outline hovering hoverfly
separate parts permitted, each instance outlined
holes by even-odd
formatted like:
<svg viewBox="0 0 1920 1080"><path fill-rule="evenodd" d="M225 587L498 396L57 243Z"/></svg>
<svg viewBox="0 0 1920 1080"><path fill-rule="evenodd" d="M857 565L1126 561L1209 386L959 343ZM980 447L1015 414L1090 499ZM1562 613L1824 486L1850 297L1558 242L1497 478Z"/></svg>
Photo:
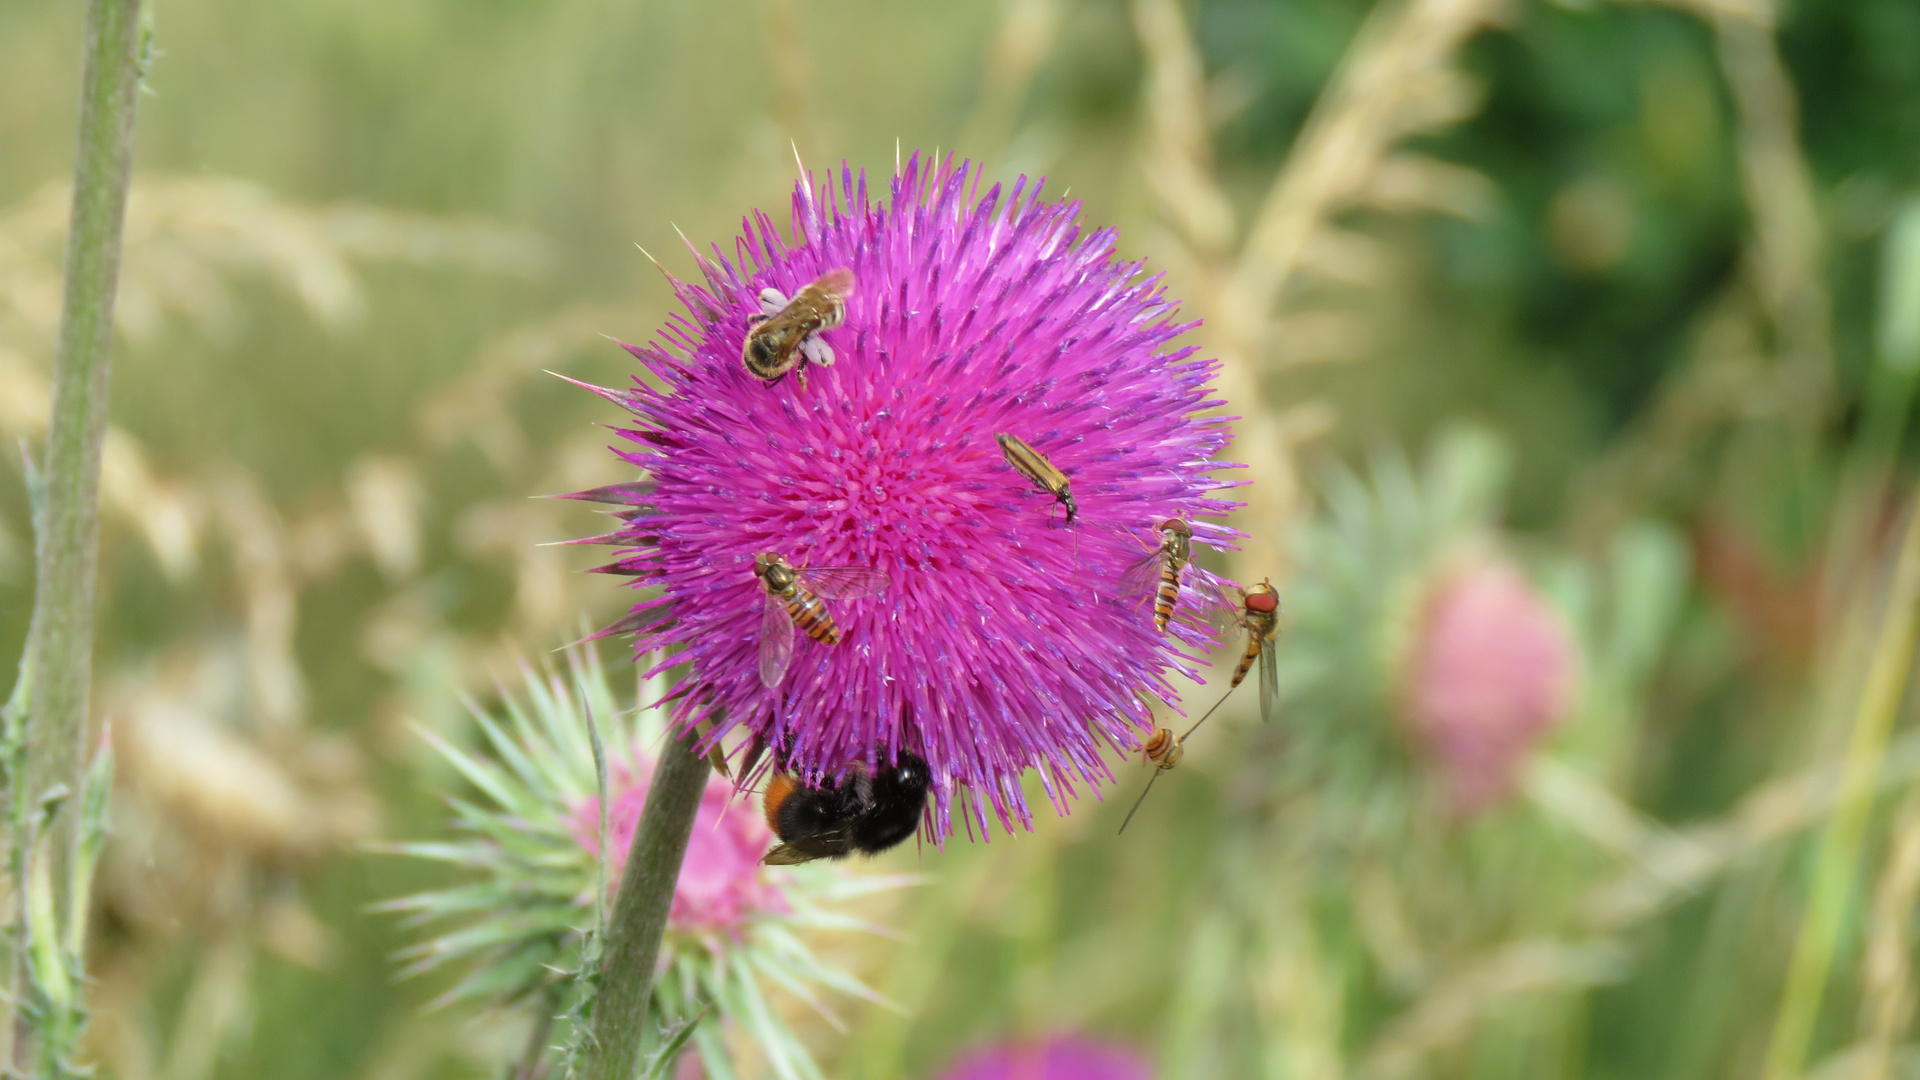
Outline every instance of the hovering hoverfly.
<svg viewBox="0 0 1920 1080"><path fill-rule="evenodd" d="M1123 833L1161 773L1171 769L1180 761L1184 753L1184 741L1199 727L1198 722L1183 735L1175 735L1170 728L1156 727L1142 748L1144 764L1153 764L1155 768L1146 787L1130 809L1119 831Z"/></svg>
<svg viewBox="0 0 1920 1080"><path fill-rule="evenodd" d="M775 288L762 289L759 297L762 313L754 317L743 346L743 362L748 372L772 385L789 373L796 373L803 390L805 386L805 365L810 362L829 367L835 360L832 348L820 334L840 324L845 316L847 298L852 294L855 279L851 271L842 267L824 274L800 290L790 301Z"/></svg>
<svg viewBox="0 0 1920 1080"><path fill-rule="evenodd" d="M1125 571L1120 581L1120 596L1129 599L1138 599L1151 593L1153 597L1154 623L1157 632L1165 634L1179 596L1182 574L1191 561L1191 528L1183 519L1171 518L1162 522L1156 529L1160 540L1159 546L1138 560Z"/></svg>
<svg viewBox="0 0 1920 1080"><path fill-rule="evenodd" d="M856 852L875 855L899 844L917 831L931 784L931 772L925 760L903 750L894 764L870 773L862 763L853 764L844 778L821 787L806 787L785 771L771 777L763 797L763 811L768 825L782 842L763 855L763 864L792 865L824 858L841 858Z"/></svg>
<svg viewBox="0 0 1920 1080"><path fill-rule="evenodd" d="M1018 437L1008 433L997 433L995 437L1008 464L1044 492L1054 496L1057 502L1066 508L1066 524L1071 526L1077 514L1077 506L1069 488L1069 479L1043 455Z"/></svg>
<svg viewBox="0 0 1920 1080"><path fill-rule="evenodd" d="M764 552L755 556L754 572L766 589L766 600L761 623L759 650L759 673L762 684L769 689L779 685L792 659L795 625L824 646L837 644L842 635L824 601L855 599L875 594L888 588L891 579L884 571L863 567L843 566L797 569L776 553Z"/></svg>
<svg viewBox="0 0 1920 1080"><path fill-rule="evenodd" d="M1274 641L1278 634L1280 602L1278 592L1268 578L1248 588L1239 590L1242 599L1236 606L1222 590L1221 598L1230 611L1238 612L1232 625L1246 630L1248 635L1244 652L1233 674L1228 691L1196 724L1203 723L1245 679L1257 660L1260 668L1259 685L1259 703L1263 721L1270 721L1278 689Z"/></svg>

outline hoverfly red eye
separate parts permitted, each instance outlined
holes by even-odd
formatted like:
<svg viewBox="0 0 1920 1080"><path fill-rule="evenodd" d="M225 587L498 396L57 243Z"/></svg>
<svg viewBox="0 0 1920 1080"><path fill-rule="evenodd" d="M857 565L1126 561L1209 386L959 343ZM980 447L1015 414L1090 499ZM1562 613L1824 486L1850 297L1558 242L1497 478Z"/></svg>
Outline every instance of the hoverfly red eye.
<svg viewBox="0 0 1920 1080"><path fill-rule="evenodd" d="M1246 595L1245 606L1249 611L1259 613L1271 613L1277 610L1279 601L1276 594L1268 592L1257 592Z"/></svg>

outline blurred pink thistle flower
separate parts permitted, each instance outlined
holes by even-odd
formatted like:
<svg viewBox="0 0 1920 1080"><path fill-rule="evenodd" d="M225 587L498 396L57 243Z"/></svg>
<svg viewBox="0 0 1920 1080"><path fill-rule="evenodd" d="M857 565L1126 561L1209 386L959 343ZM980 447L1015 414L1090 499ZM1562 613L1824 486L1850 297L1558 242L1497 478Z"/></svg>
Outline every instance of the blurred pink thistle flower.
<svg viewBox="0 0 1920 1080"><path fill-rule="evenodd" d="M720 933L738 939L754 916L764 913L785 914L789 909L771 870L759 863L773 836L760 817L749 808L730 804L733 784L716 776L709 781L700 804L668 917L668 932L697 935ZM616 763L609 778L612 809L608 817L610 848L607 873L610 887L618 884L654 771L652 758L636 753L632 763ZM598 857L600 816L598 795L579 800L569 820L572 835L590 857Z"/></svg>
<svg viewBox="0 0 1920 1080"><path fill-rule="evenodd" d="M1507 563L1482 559L1447 569L1430 586L1419 615L1402 673L1402 714L1411 736L1442 772L1454 810L1468 817L1496 805L1511 794L1518 770L1533 747L1564 717L1570 699L1575 650L1564 628L1521 574Z"/></svg>
<svg viewBox="0 0 1920 1080"><path fill-rule="evenodd" d="M609 859L604 879L599 864L599 771L590 731L598 729L608 747L658 747L667 733L661 709L637 709L617 695L592 650L571 650L565 674L528 672L516 691L502 691L497 709L473 709L479 744L465 749L425 732L430 743L472 790L449 798L454 824L449 838L389 845L386 850L448 865L461 872L444 886L382 905L435 932L403 952L410 975L456 965L464 971L442 1002L539 1000L534 1008L560 1009L570 973L580 970L597 919L596 883L617 884L653 771L644 753L613 754L607 778ZM856 979L813 953L812 936L881 928L851 917L841 903L910 884L915 879L759 865L769 831L752 809L737 804L723 814L731 786L717 779L706 788L670 912L651 1004L662 1028L709 1011L691 1033L691 1050L728 1076L729 1032L743 1033L761 1049L779 1080L806 1080L822 1075L782 1011L771 1006L770 990L790 992L836 1024L825 990L881 1000Z"/></svg>
<svg viewBox="0 0 1920 1080"><path fill-rule="evenodd" d="M1130 1049L1077 1036L1059 1036L1044 1041L1015 1043L981 1049L970 1053L943 1074L942 1080L1150 1080L1151 1072L1144 1058Z"/></svg>
<svg viewBox="0 0 1920 1080"><path fill-rule="evenodd" d="M1190 327L1139 264L1116 261L1112 230L1080 233L1076 202L1043 203L1024 178L1004 192L964 164L930 167L914 157L892 181L889 204L870 199L865 174L799 182L791 207L796 236L785 241L764 213L745 221L735 260L697 255L706 286L673 283L688 315L674 317L654 345L626 347L647 369L632 389L599 391L639 419L623 457L648 478L576 496L627 505L620 530L591 540L629 547L607 570L663 592L605 632L639 631L638 654L668 650L653 670L687 663L674 708L680 726L713 715L716 739L737 726L751 730L808 784L838 777L854 761L876 768L909 751L926 759L935 778L933 834L947 836L957 786L966 820L987 828L986 802L1004 826L1031 821L1018 778L1034 766L1062 813L1076 776L1094 786L1111 775L1099 754L1106 737L1133 746L1153 723L1142 695L1173 697L1169 668L1189 672L1211 635L1197 620L1180 620L1164 638L1114 591L1159 520L1184 516L1200 540L1222 546L1237 533L1201 519L1235 505L1208 498L1228 430L1206 385L1216 366L1170 344ZM845 641L831 648L800 638L787 676L771 691L757 677L758 630L765 594L752 569L757 552L778 552L798 567L848 565L885 570L892 585L878 596L831 605ZM765 287L791 296L825 272L846 267L856 279L842 325L823 333L837 362L770 387L743 369L742 344ZM993 436L1003 431L1030 442L1070 479L1080 518L1068 528L1052 499L1008 466Z"/></svg>

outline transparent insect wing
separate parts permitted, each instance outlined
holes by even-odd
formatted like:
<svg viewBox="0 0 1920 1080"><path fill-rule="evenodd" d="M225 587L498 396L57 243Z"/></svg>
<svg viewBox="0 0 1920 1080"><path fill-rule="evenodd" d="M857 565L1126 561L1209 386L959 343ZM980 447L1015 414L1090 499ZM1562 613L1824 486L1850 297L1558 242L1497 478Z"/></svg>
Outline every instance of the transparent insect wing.
<svg viewBox="0 0 1920 1080"><path fill-rule="evenodd" d="M1157 549L1133 562L1120 578L1118 593L1121 599L1137 603L1152 598L1156 590L1164 560L1162 553Z"/></svg>
<svg viewBox="0 0 1920 1080"><path fill-rule="evenodd" d="M794 648L795 627L781 597L768 593L761 621L759 647L759 674L762 685L770 689L779 686L790 664Z"/></svg>
<svg viewBox="0 0 1920 1080"><path fill-rule="evenodd" d="M1243 597L1237 596L1230 583L1196 566L1189 566L1187 579L1196 587L1207 624L1217 633L1225 635L1245 626Z"/></svg>
<svg viewBox="0 0 1920 1080"><path fill-rule="evenodd" d="M812 282L835 303L844 303L853 291L855 278L850 269L844 267L827 272Z"/></svg>
<svg viewBox="0 0 1920 1080"><path fill-rule="evenodd" d="M813 861L816 857L805 854L786 844L779 844L767 852L760 861L766 865L798 865Z"/></svg>
<svg viewBox="0 0 1920 1080"><path fill-rule="evenodd" d="M826 342L818 331L809 335L800 342L798 350L807 361L822 366L829 366L834 363L835 355L831 345Z"/></svg>
<svg viewBox="0 0 1920 1080"><path fill-rule="evenodd" d="M831 600L849 600L875 595L890 587L890 577L886 572L869 567L837 566L806 569L798 572L802 584L821 598Z"/></svg>
<svg viewBox="0 0 1920 1080"><path fill-rule="evenodd" d="M1258 660L1259 678L1258 699L1263 722L1270 722L1278 694L1277 659L1274 639L1270 638L1262 643L1262 650Z"/></svg>

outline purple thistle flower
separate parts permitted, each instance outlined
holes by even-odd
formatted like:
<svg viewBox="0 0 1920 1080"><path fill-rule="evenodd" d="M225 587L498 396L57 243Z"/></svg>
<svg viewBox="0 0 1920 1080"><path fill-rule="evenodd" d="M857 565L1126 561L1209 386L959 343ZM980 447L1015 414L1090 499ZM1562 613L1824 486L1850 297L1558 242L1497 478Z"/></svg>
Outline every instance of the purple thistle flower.
<svg viewBox="0 0 1920 1080"><path fill-rule="evenodd" d="M1153 726L1144 694L1171 698L1170 668L1192 675L1197 651L1211 644L1196 590L1166 637L1155 633L1150 612L1118 597L1117 582L1169 516L1188 519L1198 541L1226 547L1238 533L1205 520L1237 505L1208 498L1228 429L1206 384L1217 365L1171 343L1191 326L1138 264L1117 261L1112 229L1081 233L1076 202L1043 202L1023 176L1006 192L963 163L927 167L916 155L892 181L887 204L871 199L864 173L799 182L791 205L795 235L784 240L763 212L746 219L735 259L695 252L706 286L672 283L688 314L674 316L653 345L625 346L646 368L631 390L597 390L639 419L620 455L647 478L575 496L624 505L618 531L586 540L628 548L607 570L663 592L602 633L639 632L638 655L673 647L652 670L687 663L672 714L682 726L717 717L711 740L744 727L809 785L838 777L855 761L874 769L909 751L927 760L935 778L932 836L948 836L956 797L965 823L988 830L987 803L1005 828L1032 822L1018 779L1033 766L1062 814L1079 778L1093 788L1112 775L1099 754L1103 737L1130 748ZM757 662L765 589L753 571L758 552L779 553L796 567L858 566L885 571L891 582L880 594L828 603L844 639L830 648L798 634L790 667L775 688L762 686ZM792 297L822 274L846 267L856 279L840 325L820 332L836 362L769 386L744 369L741 350L764 288ZM1068 477L1080 516L1069 526L1054 498L1009 466L994 436L1005 431L1027 441Z"/></svg>
<svg viewBox="0 0 1920 1080"><path fill-rule="evenodd" d="M1137 1051L1076 1036L1058 1036L1042 1042L1005 1044L978 1050L966 1056L943 1074L942 1080L1151 1080L1151 1070Z"/></svg>

